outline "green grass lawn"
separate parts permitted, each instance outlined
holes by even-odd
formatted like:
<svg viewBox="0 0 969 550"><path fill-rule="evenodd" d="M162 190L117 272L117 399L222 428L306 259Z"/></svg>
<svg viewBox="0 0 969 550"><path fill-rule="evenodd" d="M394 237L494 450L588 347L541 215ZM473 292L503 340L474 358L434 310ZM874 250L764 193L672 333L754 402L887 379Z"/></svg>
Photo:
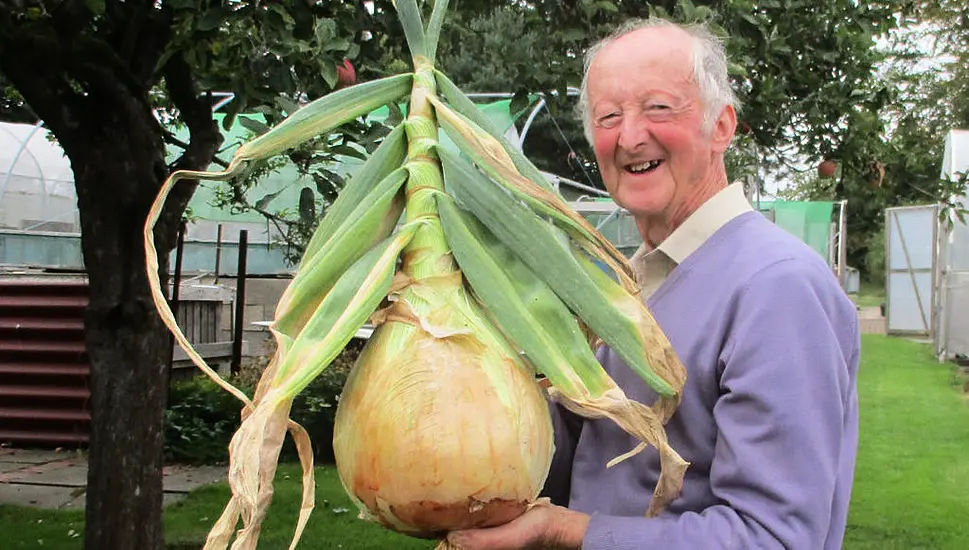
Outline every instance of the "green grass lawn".
<svg viewBox="0 0 969 550"><path fill-rule="evenodd" d="M960 392L961 385L952 366L937 363L926 346L901 339L866 334L859 385L861 408L861 440L849 524L844 546L846 550L889 549L963 550L969 537L969 402ZM355 510L343 492L333 467L317 468L317 504L299 548L312 549L373 549L430 550L434 543L400 536L358 519ZM81 512L57 512L0 505L0 538L3 549L35 549L80 550L83 519ZM230 493L224 483L197 489L187 499L166 509L165 520L166 538L170 548L180 550L200 548L208 529L219 515ZM300 500L300 471L296 465L282 465L277 477L276 496L263 530L260 548L283 549L288 548Z"/></svg>
<svg viewBox="0 0 969 550"><path fill-rule="evenodd" d="M861 283L859 288L859 292L854 294L849 295L856 304L860 307L876 307L882 304L885 300L885 291L884 286L872 283L866 281Z"/></svg>
<svg viewBox="0 0 969 550"><path fill-rule="evenodd" d="M349 549L372 550L394 549L407 550L429 550L434 548L435 542L410 538L390 532L371 523L358 519L356 510L343 491L334 467L325 466L316 468L316 505L298 548L326 550ZM23 549L78 550L82 549L83 513L76 511L72 512L52 511L0 505L0 540L8 541L0 545L3 550ZM172 550L200 550L210 528L220 515L231 493L225 482L196 489L185 499L167 507L164 515L166 546ZM262 530L259 547L271 550L288 548L292 538L301 498L301 471L298 464L282 464L277 474L274 500Z"/></svg>
<svg viewBox="0 0 969 550"><path fill-rule="evenodd" d="M419 550L432 549L436 543L395 534L368 522L358 519L356 509L345 495L334 467L318 467L316 471L316 505L301 540L300 548L315 549L350 549L373 550L389 548L405 550ZM186 500L173 505L165 513L166 542L179 550L200 547L211 526L221 513L231 493L224 483L195 490ZM291 541L301 498L301 471L298 465L285 464L278 471L275 497L261 534L259 548L287 549Z"/></svg>
<svg viewBox="0 0 969 550"><path fill-rule="evenodd" d="M936 363L929 347L900 339L865 335L859 387L860 399L860 444L848 530L844 547L851 550L874 549L934 550L967 548L969 539L969 402L960 391L961 385L951 365Z"/></svg>

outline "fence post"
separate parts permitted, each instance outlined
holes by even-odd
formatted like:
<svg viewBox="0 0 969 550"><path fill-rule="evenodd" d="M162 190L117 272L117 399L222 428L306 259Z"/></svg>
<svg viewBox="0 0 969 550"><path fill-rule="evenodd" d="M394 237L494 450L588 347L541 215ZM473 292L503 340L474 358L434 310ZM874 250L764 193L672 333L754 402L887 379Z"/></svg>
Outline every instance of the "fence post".
<svg viewBox="0 0 969 550"><path fill-rule="evenodd" d="M241 361L246 293L247 250L248 240L248 230L240 230L239 241L235 315L234 322L232 354L230 368L231 374L237 374L241 367Z"/></svg>
<svg viewBox="0 0 969 550"><path fill-rule="evenodd" d="M218 224L216 251L214 284L218 285L220 276L223 236L223 223Z"/></svg>
<svg viewBox="0 0 969 550"><path fill-rule="evenodd" d="M180 294L180 287L182 275L182 263L186 224L184 219L179 225L175 255L175 260L174 273L172 279L172 291L169 306L177 322L178 318L178 306ZM167 364L167 375L168 381L167 388L170 390L172 376L174 356L175 339L173 334L169 331L169 340Z"/></svg>

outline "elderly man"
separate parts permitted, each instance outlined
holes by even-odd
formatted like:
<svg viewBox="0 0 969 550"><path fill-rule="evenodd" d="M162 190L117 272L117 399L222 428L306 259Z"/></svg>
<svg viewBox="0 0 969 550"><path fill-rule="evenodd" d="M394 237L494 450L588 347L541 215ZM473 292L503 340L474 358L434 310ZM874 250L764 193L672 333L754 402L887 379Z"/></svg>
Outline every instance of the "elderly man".
<svg viewBox="0 0 969 550"><path fill-rule="evenodd" d="M462 549L578 548L587 549L839 549L844 533L857 445L856 376L860 349L856 312L820 256L750 208L739 184L728 185L723 156L736 130L735 98L729 86L723 47L704 29L651 20L625 26L588 52L583 90L583 115L604 181L611 196L635 217L645 244L633 258L648 305L689 371L681 406L668 425L669 441L690 464L681 494L658 518L644 518L659 471L658 455L652 449L607 470L606 462L636 445L623 431L607 420L583 420L554 407L557 451L545 493L560 505L536 506L513 522L500 527L451 533L448 541ZM599 359L631 397L650 404L656 396L606 348Z"/></svg>

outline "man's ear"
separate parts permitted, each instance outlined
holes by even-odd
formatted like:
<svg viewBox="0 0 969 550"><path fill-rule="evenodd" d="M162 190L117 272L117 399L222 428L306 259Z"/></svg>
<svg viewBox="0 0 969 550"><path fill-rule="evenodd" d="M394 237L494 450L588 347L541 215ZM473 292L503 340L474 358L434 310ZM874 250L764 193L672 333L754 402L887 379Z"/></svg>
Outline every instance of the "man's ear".
<svg viewBox="0 0 969 550"><path fill-rule="evenodd" d="M737 121L736 112L733 106L727 105L722 110L712 129L711 136L711 141L715 152L724 153L732 141L734 137L737 125Z"/></svg>

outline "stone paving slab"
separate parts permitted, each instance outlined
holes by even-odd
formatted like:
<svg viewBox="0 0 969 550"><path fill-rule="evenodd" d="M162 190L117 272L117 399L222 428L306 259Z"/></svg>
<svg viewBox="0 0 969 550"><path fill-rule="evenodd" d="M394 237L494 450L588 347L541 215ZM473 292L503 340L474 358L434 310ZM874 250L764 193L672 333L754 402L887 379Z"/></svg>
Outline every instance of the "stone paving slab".
<svg viewBox="0 0 969 550"><path fill-rule="evenodd" d="M0 483L0 503L55 509L62 508L77 497L76 492L80 491L83 496L83 489L24 484Z"/></svg>
<svg viewBox="0 0 969 550"><path fill-rule="evenodd" d="M51 485L73 487L85 487L87 482L87 464L79 461L59 461L40 465L22 465L18 468L0 475L0 483L27 483L35 485ZM203 466L193 467L177 465L164 468L163 474L163 491L168 492L188 492L197 486L226 480L227 474L226 466Z"/></svg>
<svg viewBox="0 0 969 550"><path fill-rule="evenodd" d="M86 463L74 460L63 460L39 465L35 465L5 474L0 481L11 483L26 482L36 485L53 485L73 487L85 487L87 482L87 467Z"/></svg>
<svg viewBox="0 0 969 550"><path fill-rule="evenodd" d="M22 469L29 464L24 463L10 462L4 462L0 461L0 479L5 478L4 474L17 471Z"/></svg>
<svg viewBox="0 0 969 550"><path fill-rule="evenodd" d="M0 504L12 504L45 508L83 509L85 505L85 492L88 468L85 455L73 452L41 451L0 448ZM164 505L168 505L183 499L188 492L200 486L226 480L227 466L204 466L170 465L163 468Z"/></svg>
<svg viewBox="0 0 969 550"><path fill-rule="evenodd" d="M881 313L881 310L879 306L867 306L859 308L858 312L859 318L866 319L882 319L884 318Z"/></svg>
<svg viewBox="0 0 969 550"><path fill-rule="evenodd" d="M6 464L13 463L40 464L70 458L74 458L78 456L75 452L63 452L48 450L35 450L4 448L0 448L0 463Z"/></svg>
<svg viewBox="0 0 969 550"><path fill-rule="evenodd" d="M858 314L859 322L859 329L862 334L886 334L886 320L881 314L880 307L875 306L873 307L865 307L859 308Z"/></svg>
<svg viewBox="0 0 969 550"><path fill-rule="evenodd" d="M74 496L62 506L62 509L67 509L71 510L76 509L82 510L85 508L86 498L86 488L77 490L72 495Z"/></svg>
<svg viewBox="0 0 969 550"><path fill-rule="evenodd" d="M198 486L226 480L227 476L227 466L200 466L196 467L178 466L172 466L164 468L163 488L166 493L186 493Z"/></svg>
<svg viewBox="0 0 969 550"><path fill-rule="evenodd" d="M879 319L861 318L859 320L859 329L862 334L886 334L887 332L886 322L884 318Z"/></svg>
<svg viewBox="0 0 969 550"><path fill-rule="evenodd" d="M43 508L84 509L85 489L87 485L87 456L71 451L14 449L0 446L0 504L13 504ZM180 501L192 490L199 486L226 480L228 466L198 466L170 465L162 469L165 506Z"/></svg>

